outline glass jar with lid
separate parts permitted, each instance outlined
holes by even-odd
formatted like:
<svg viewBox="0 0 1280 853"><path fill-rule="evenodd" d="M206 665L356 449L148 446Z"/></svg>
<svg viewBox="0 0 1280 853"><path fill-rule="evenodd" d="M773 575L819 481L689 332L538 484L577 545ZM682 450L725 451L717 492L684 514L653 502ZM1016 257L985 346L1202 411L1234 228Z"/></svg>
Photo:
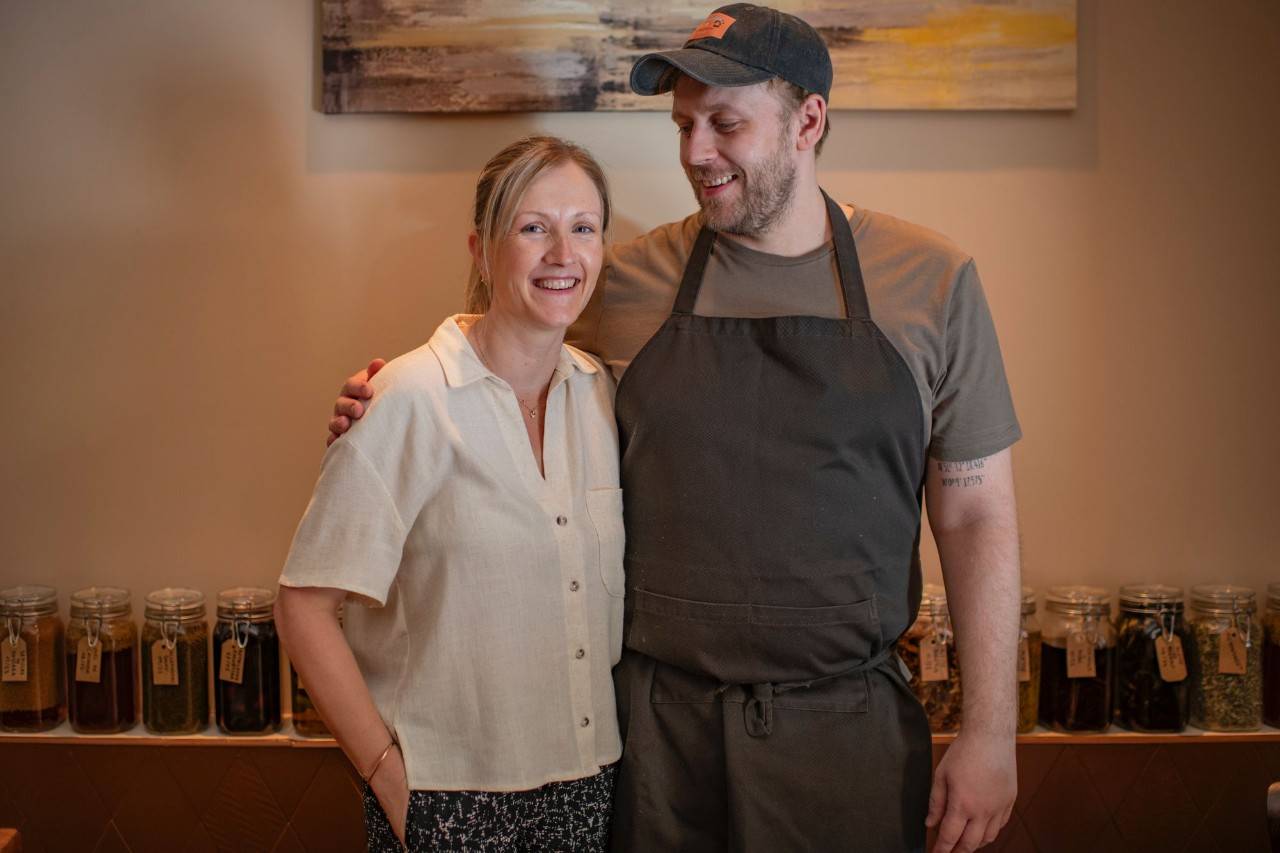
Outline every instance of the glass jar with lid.
<svg viewBox="0 0 1280 853"><path fill-rule="evenodd" d="M281 724L281 697L279 643L273 616L274 592L261 588L237 587L220 591L217 603L217 622L213 636L216 720L219 728L228 734L261 734L277 731Z"/></svg>
<svg viewBox="0 0 1280 853"><path fill-rule="evenodd" d="M1280 583L1270 583L1267 588L1267 602L1263 622L1264 643L1262 648L1263 670L1263 721L1269 726L1280 727Z"/></svg>
<svg viewBox="0 0 1280 853"><path fill-rule="evenodd" d="M0 592L0 729L16 732L44 731L56 727L65 719L64 628L58 610L56 590L47 586L27 585L8 588Z"/></svg>
<svg viewBox="0 0 1280 853"><path fill-rule="evenodd" d="M131 618L131 595L128 589L114 587L91 587L74 592L70 601L70 618L66 634L66 653L68 680L68 715L73 729L83 733L110 733L128 730L137 723L137 663L138 631Z"/></svg>
<svg viewBox="0 0 1280 853"><path fill-rule="evenodd" d="M1261 725L1262 693L1261 650L1262 632L1256 613L1256 597L1253 589L1225 584L1209 584L1192 587L1189 618L1192 639L1190 701L1192 726L1211 731L1247 731L1256 729Z"/></svg>
<svg viewBox="0 0 1280 853"><path fill-rule="evenodd" d="M143 721L149 731L159 734L188 734L202 731L209 722L208 676L209 672L209 634L204 595L199 591L180 588L166 588L150 592L145 600L142 642Z"/></svg>
<svg viewBox="0 0 1280 853"><path fill-rule="evenodd" d="M1042 635L1040 623L1037 617L1037 603L1034 591L1029 587L1022 587L1020 636L1018 654L1018 718L1017 733L1024 734L1033 731L1038 720Z"/></svg>
<svg viewBox="0 0 1280 853"><path fill-rule="evenodd" d="M1116 640L1115 631L1110 619L1110 594L1103 588L1087 586L1054 586L1047 591L1042 633L1040 720L1047 727L1060 732L1103 732L1110 726L1112 715L1112 680Z"/></svg>
<svg viewBox="0 0 1280 853"><path fill-rule="evenodd" d="M898 646L898 653L911 674L910 685L926 711L932 731L940 733L958 732L961 722L962 698L959 663L944 589L941 585L925 584L917 618L903 635Z"/></svg>
<svg viewBox="0 0 1280 853"><path fill-rule="evenodd" d="M330 731L310 698L306 688L296 670L291 663L290 667L291 681L292 721L295 731L302 735L311 737L332 735Z"/></svg>
<svg viewBox="0 0 1280 853"><path fill-rule="evenodd" d="M1121 587L1117 632L1115 721L1124 728L1138 732L1182 732L1187 725L1189 714L1189 684L1186 662L1192 639L1184 614L1183 593L1179 587L1156 584L1135 584Z"/></svg>

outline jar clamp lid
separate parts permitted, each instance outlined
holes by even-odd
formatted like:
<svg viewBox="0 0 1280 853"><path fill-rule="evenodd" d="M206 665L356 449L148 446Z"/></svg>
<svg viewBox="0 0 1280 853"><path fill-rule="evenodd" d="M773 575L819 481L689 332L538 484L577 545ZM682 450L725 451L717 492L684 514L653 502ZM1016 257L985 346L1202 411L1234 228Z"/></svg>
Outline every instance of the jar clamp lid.
<svg viewBox="0 0 1280 853"><path fill-rule="evenodd" d="M168 622L191 622L202 621L205 616L205 598L202 592L184 588L163 588L149 593L145 598L144 616L148 620Z"/></svg>
<svg viewBox="0 0 1280 853"><path fill-rule="evenodd" d="M1028 586L1023 586L1021 590L1022 595L1021 604L1021 615L1033 615L1036 613L1037 605L1035 592L1033 588Z"/></svg>
<svg viewBox="0 0 1280 853"><path fill-rule="evenodd" d="M1105 588L1091 586L1053 586L1048 589L1046 596L1046 610L1068 615L1095 616L1110 614L1110 595Z"/></svg>
<svg viewBox="0 0 1280 853"><path fill-rule="evenodd" d="M249 587L235 587L220 591L217 600L217 614L219 619L235 621L254 622L270 621L273 617L273 609L276 596L273 591L261 588Z"/></svg>
<svg viewBox="0 0 1280 853"><path fill-rule="evenodd" d="M1183 590L1179 587L1160 584L1132 584L1120 586L1120 608L1131 612L1150 613L1158 613L1166 611L1181 611L1183 607Z"/></svg>
<svg viewBox="0 0 1280 853"><path fill-rule="evenodd" d="M1204 613L1218 615L1229 615L1237 613L1253 613L1256 608L1256 595L1253 589L1237 585L1223 584L1204 584L1191 587L1191 604L1193 608Z"/></svg>
<svg viewBox="0 0 1280 853"><path fill-rule="evenodd" d="M41 585L23 585L0 590L0 617L35 617L54 614L57 612L57 593L54 588Z"/></svg>
<svg viewBox="0 0 1280 853"><path fill-rule="evenodd" d="M72 618L89 619L89 618L104 619L124 617L131 613L131 594L128 589L116 587L89 587L73 593L70 600L70 614Z"/></svg>

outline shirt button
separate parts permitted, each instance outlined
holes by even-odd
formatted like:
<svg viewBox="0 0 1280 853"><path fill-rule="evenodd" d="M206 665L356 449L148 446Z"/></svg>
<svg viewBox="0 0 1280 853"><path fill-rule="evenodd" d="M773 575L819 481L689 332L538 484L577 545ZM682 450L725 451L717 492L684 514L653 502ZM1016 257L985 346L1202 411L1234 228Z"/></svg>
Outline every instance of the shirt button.
<svg viewBox="0 0 1280 853"><path fill-rule="evenodd" d="M565 516L561 515L556 518L557 525L562 526L567 526L568 520Z"/></svg>
<svg viewBox="0 0 1280 853"><path fill-rule="evenodd" d="M580 648L575 653L575 659L583 659L585 656L585 650Z"/></svg>
<svg viewBox="0 0 1280 853"><path fill-rule="evenodd" d="M583 717L580 723L581 727L588 727L590 724L590 719L587 717Z"/></svg>
<svg viewBox="0 0 1280 853"><path fill-rule="evenodd" d="M578 591L580 587L578 580L572 580L569 586L570 590L574 592Z"/></svg>

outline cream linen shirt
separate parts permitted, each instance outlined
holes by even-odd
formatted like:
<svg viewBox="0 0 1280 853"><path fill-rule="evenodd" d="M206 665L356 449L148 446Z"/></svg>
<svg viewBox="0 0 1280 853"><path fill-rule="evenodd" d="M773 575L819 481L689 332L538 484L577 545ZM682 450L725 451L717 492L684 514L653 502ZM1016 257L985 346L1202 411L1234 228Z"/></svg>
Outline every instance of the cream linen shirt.
<svg viewBox="0 0 1280 853"><path fill-rule="evenodd" d="M401 743L411 789L515 791L588 776L621 756L611 670L620 657L622 625L624 532L612 379L597 361L568 346L563 347L548 390L544 439L545 480L539 472L513 391L482 364L461 330L476 318L459 315L443 322L427 344L390 362L373 380L376 392L367 412L326 454L314 493L296 533L280 582L283 586L339 588L367 607L346 607L345 632L380 714Z"/></svg>

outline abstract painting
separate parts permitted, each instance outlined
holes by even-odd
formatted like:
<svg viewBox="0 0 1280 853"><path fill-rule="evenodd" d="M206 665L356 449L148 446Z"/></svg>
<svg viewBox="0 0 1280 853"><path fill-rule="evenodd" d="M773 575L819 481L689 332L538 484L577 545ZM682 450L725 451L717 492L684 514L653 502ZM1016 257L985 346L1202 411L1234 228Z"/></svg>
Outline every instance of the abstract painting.
<svg viewBox="0 0 1280 853"><path fill-rule="evenodd" d="M669 109L667 99L634 96L626 85L632 61L646 52L677 48L713 8L713 4L636 0L322 0L323 108L326 113L572 111ZM1072 109L1076 103L1076 0L800 0L775 3L774 7L802 17L820 32L830 48L835 69L832 109Z"/></svg>

